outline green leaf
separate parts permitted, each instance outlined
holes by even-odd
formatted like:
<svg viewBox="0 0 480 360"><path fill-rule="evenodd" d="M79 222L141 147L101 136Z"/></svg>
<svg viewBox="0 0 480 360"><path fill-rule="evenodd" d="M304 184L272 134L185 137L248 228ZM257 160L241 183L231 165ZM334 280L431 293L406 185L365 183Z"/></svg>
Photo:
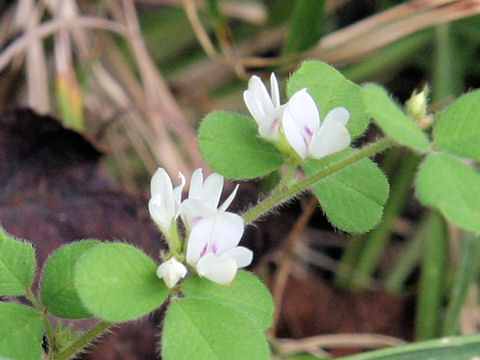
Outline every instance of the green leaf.
<svg viewBox="0 0 480 360"><path fill-rule="evenodd" d="M369 159L363 159L319 181L312 186L314 192L322 208L333 225L345 231L352 232L363 232L371 229L376 226L382 217L383 207L388 197L389 187L387 179L378 167ZM303 166L306 175L310 176L327 167L331 164L352 153L354 149L348 149L332 156L318 160L309 160Z"/></svg>
<svg viewBox="0 0 480 360"><path fill-rule="evenodd" d="M29 307L22 305L10 303L0 303L0 357L12 360L36 360L41 358L42 349L43 327L43 321L37 314L35 310Z"/></svg>
<svg viewBox="0 0 480 360"><path fill-rule="evenodd" d="M480 352L480 334L468 336L457 336L422 342L363 353L356 355L339 358L337 360L434 360L474 360Z"/></svg>
<svg viewBox="0 0 480 360"><path fill-rule="evenodd" d="M33 281L36 263L34 250L31 244L26 242L18 241L6 234L0 225L0 295L7 295L11 296L22 295L31 287Z"/></svg>
<svg viewBox="0 0 480 360"><path fill-rule="evenodd" d="M187 359L192 360L269 360L269 349L264 335L255 322L230 306L218 302L205 299L184 298L171 304L167 312L162 333L162 359L167 360Z"/></svg>
<svg viewBox="0 0 480 360"><path fill-rule="evenodd" d="M303 63L299 69L293 74L289 80L287 87L287 91L289 98L297 91L306 87L314 99L320 112L321 118L325 118L328 112L334 108L339 107L345 107L351 114L347 127L350 133L353 138L362 134L368 125L369 119L365 111L361 93L362 89L354 83L348 80L339 72L331 66L325 63L317 61L308 61Z"/></svg>
<svg viewBox="0 0 480 360"><path fill-rule="evenodd" d="M327 359L322 357L322 358L307 354L296 354L298 355L293 355L288 357L288 360L312 360Z"/></svg>
<svg viewBox="0 0 480 360"><path fill-rule="evenodd" d="M284 54L293 54L307 49L315 45L320 38L324 15L325 5L326 0L318 0L314 1L308 0L296 0L290 21L290 28L285 43L283 51Z"/></svg>
<svg viewBox="0 0 480 360"><path fill-rule="evenodd" d="M480 90L472 92L457 99L453 104L449 106L445 112L441 114L436 122L433 134L436 146L439 150L443 150L459 156L480 160Z"/></svg>
<svg viewBox="0 0 480 360"><path fill-rule="evenodd" d="M460 227L478 233L480 232L480 175L468 166L462 163L452 156L447 154L431 154L420 167L417 179L416 188L417 196L424 205L436 208L448 219Z"/></svg>
<svg viewBox="0 0 480 360"><path fill-rule="evenodd" d="M374 84L368 84L363 89L363 97L367 111L379 127L387 134L403 145L419 151L427 151L430 147L429 141L426 135L398 106L389 96L385 90L381 86Z"/></svg>
<svg viewBox="0 0 480 360"><path fill-rule="evenodd" d="M249 179L263 176L273 171L282 165L284 161L283 157L279 151L270 143L259 137L257 125L253 120L245 116L237 114L225 112L213 112L206 116L201 123L198 133L199 148L207 164L215 171L229 178L236 178Z"/></svg>
<svg viewBox="0 0 480 360"><path fill-rule="evenodd" d="M269 291L261 281L255 276L245 271L239 271L231 285L227 286L219 285L204 278L193 276L186 279L182 286L182 293L189 298L204 299L218 302L222 304L231 306L236 310L248 316L252 321L256 322L261 329L267 329L271 324L274 307L272 298Z"/></svg>
<svg viewBox="0 0 480 360"><path fill-rule="evenodd" d="M74 268L77 261L83 254L86 251L95 246L102 244L97 240L86 240L69 244L61 247L49 258L44 270L41 285L41 299L44 306L53 314L59 317L74 319L87 318L93 316L83 305L76 291L74 284Z"/></svg>
<svg viewBox="0 0 480 360"><path fill-rule="evenodd" d="M110 322L119 322L138 318L150 312L162 304L168 294L163 282L156 275L157 266L152 259L140 250L130 245L123 243L109 243L95 246L85 252L75 264L75 286L78 294L85 307L95 316Z"/></svg>

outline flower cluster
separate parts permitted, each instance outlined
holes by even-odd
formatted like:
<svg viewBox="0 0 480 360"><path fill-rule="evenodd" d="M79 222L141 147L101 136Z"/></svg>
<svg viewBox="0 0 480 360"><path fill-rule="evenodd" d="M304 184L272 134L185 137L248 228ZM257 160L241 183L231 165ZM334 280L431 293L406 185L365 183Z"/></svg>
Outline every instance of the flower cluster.
<svg viewBox="0 0 480 360"><path fill-rule="evenodd" d="M247 266L251 263L253 256L252 251L242 246L237 246L243 236L244 228L244 221L242 217L236 214L226 211L235 197L238 185L227 199L219 206L224 180L221 175L215 173L208 176L204 181L202 169L198 169L192 174L188 198L182 201L182 193L185 183L185 177L180 173L181 184L174 189L170 178L164 168L159 168L152 177L151 184L151 198L149 202L149 209L151 216L164 235L174 256L160 265L156 274L165 281L167 287L171 288L175 286L180 279L186 276L188 270L175 256L183 257L185 252L186 262L195 269L198 274L220 284L229 284L235 276L238 268ZM187 238L185 251L177 230L177 220L180 215L186 229Z"/></svg>
<svg viewBox="0 0 480 360"><path fill-rule="evenodd" d="M281 105L279 88L276 76L272 73L270 78L271 90L271 96L259 77L252 76L248 84L248 89L244 91L244 100L248 109L258 125L260 136L274 143L281 150L285 149L284 143L287 142L287 151L303 160L308 157L318 159L342 150L349 146L351 138L346 126L350 116L348 110L342 107L333 108L326 116L321 125L319 111L313 99L306 89L298 90L286 104Z"/></svg>

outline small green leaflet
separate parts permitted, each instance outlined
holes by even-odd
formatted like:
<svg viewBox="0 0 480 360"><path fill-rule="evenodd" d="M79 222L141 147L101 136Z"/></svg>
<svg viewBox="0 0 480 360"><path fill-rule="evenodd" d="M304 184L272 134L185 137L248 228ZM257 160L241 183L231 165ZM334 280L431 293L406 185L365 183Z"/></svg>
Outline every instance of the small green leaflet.
<svg viewBox="0 0 480 360"><path fill-rule="evenodd" d="M301 66L291 77L288 82L287 91L289 98L296 92L306 87L314 99L319 110L321 119L324 119L328 112L334 108L339 107L345 107L350 113L350 118L347 125L348 130L353 138L357 137L363 133L367 127L369 122L369 118L365 111L360 87L347 79L333 67L325 63L317 61L306 61Z"/></svg>
<svg viewBox="0 0 480 360"><path fill-rule="evenodd" d="M36 264L34 250L31 244L26 242L16 240L10 236L6 234L4 230L0 226L0 295L7 295L11 296L22 295L31 287L33 281Z"/></svg>
<svg viewBox="0 0 480 360"><path fill-rule="evenodd" d="M269 348L264 335L258 324L231 306L220 302L204 299L186 297L171 303L167 311L163 326L161 349L162 359L169 360L187 359L192 360L269 360Z"/></svg>
<svg viewBox="0 0 480 360"><path fill-rule="evenodd" d="M383 213L383 207L388 197L389 191L388 181L380 169L369 159L363 159L315 183L312 188L323 210L332 224L340 229L350 232L365 232L375 227L380 220ZM339 153L319 160L308 160L302 167L307 175L310 176L327 167L332 163L354 152L354 149L347 149Z"/></svg>
<svg viewBox="0 0 480 360"><path fill-rule="evenodd" d="M259 177L266 175L275 170L283 164L284 160L282 154L270 143L259 137L257 124L251 119L245 116L237 114L225 112L213 112L206 116L203 120L198 132L198 141L200 150L206 162L212 169L228 178L247 179Z"/></svg>
<svg viewBox="0 0 480 360"><path fill-rule="evenodd" d="M0 303L0 357L6 358L12 360L40 360L42 351L43 322L34 309L23 305L11 303Z"/></svg>
<svg viewBox="0 0 480 360"><path fill-rule="evenodd" d="M424 205L435 207L448 219L460 227L464 229L472 231L476 233L480 233L480 174L451 155L445 154L433 154L428 156L420 168L417 176L416 189L417 196Z"/></svg>
<svg viewBox="0 0 480 360"><path fill-rule="evenodd" d="M78 296L74 284L74 268L77 261L86 251L95 246L102 244L97 240L83 240L60 247L48 260L44 269L41 284L41 296L42 304L47 307L50 312L58 317L74 319L87 318L93 315L87 310L86 310Z"/></svg>
<svg viewBox="0 0 480 360"><path fill-rule="evenodd" d="M245 271L239 271L234 280L229 286L218 285L206 279L196 276L192 276L186 279L182 286L182 292L186 297L191 298L205 299L215 301L229 306L251 318L252 321L256 322L261 329L267 329L271 324L274 307L272 298L269 291L261 281L255 276Z"/></svg>
<svg viewBox="0 0 480 360"><path fill-rule="evenodd" d="M440 114L436 122L433 134L436 145L439 150L442 150L458 156L480 160L480 90L476 90L459 98L445 110L447 111Z"/></svg>
<svg viewBox="0 0 480 360"><path fill-rule="evenodd" d="M156 276L157 266L150 257L135 247L124 243L107 243L92 247L84 253L76 263L75 268L75 286L80 299L88 311L97 317L110 322L120 322L135 319L147 314L162 304L166 298L168 293L163 281Z"/></svg>
<svg viewBox="0 0 480 360"><path fill-rule="evenodd" d="M418 151L426 151L430 149L430 144L426 135L398 106L388 95L386 91L381 86L373 84L367 84L363 89L363 97L367 111L376 123L385 133L389 135L402 145L406 146Z"/></svg>

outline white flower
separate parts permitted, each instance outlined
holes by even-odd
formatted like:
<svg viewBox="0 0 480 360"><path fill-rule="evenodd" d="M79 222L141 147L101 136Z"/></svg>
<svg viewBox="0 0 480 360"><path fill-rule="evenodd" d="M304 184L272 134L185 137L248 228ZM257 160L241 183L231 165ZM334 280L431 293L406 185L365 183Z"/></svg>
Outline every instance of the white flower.
<svg viewBox="0 0 480 360"><path fill-rule="evenodd" d="M351 139L350 135L346 127L350 114L347 109L340 107L334 108L329 112L320 127L320 116L315 102L305 88L296 92L288 102L282 118L282 130L288 142L301 159L308 157L318 159L342 150L349 146Z"/></svg>
<svg viewBox="0 0 480 360"><path fill-rule="evenodd" d="M235 276L238 268L247 266L251 263L253 256L252 251L244 247L237 246L243 234L244 228L244 223L243 218L238 215L229 212L226 212L211 216L206 217L199 221L191 230L188 242L186 257L188 263L196 268L199 275L219 284L224 285L231 283Z"/></svg>
<svg viewBox="0 0 480 360"><path fill-rule="evenodd" d="M173 288L177 284L179 280L185 277L187 273L187 268L180 262L176 258L172 257L171 259L167 261L162 263L158 268L156 273L158 277L163 279L165 283L168 288Z"/></svg>
<svg viewBox="0 0 480 360"><path fill-rule="evenodd" d="M224 213L235 197L238 189L238 184L229 196L219 208L218 206L223 189L224 181L224 177L216 173L211 174L203 181L203 173L201 168L194 170L191 179L188 198L181 203L181 216L187 229L192 229L193 226L206 216L215 216L220 213Z"/></svg>
<svg viewBox="0 0 480 360"><path fill-rule="evenodd" d="M151 198L149 202L149 211L152 218L165 236L168 239L173 226L177 226L175 222L179 215L181 198L185 180L183 174L179 173L181 184L173 189L171 180L164 168L158 168L151 180Z"/></svg>
<svg viewBox="0 0 480 360"><path fill-rule="evenodd" d="M248 85L248 89L244 91L243 95L244 101L250 113L257 123L259 128L259 133L262 137L273 140L279 140L279 129L285 105L280 105L280 93L277 79L274 73L272 73L270 78L271 92L271 96L268 92L261 79L257 76L252 76L249 81Z"/></svg>

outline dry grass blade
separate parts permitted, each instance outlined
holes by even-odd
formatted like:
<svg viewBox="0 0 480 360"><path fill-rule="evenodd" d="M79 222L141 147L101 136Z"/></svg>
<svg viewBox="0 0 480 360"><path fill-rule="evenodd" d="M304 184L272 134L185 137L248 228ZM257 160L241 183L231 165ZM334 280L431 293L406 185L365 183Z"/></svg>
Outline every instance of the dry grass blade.
<svg viewBox="0 0 480 360"><path fill-rule="evenodd" d="M50 109L46 60L42 42L37 39L30 43L26 50L26 71L27 99L28 105L41 113L47 113ZM22 27L28 33L33 33L38 25L43 13L43 4L36 6L31 0L23 0L18 3L16 15L17 25ZM31 16L22 16L19 14L25 12Z"/></svg>
<svg viewBox="0 0 480 360"><path fill-rule="evenodd" d="M313 353L317 350L323 348L352 348L373 349L392 346L396 346L406 344L406 342L400 339L394 337L372 334L335 334L331 335L324 335L314 336L296 340L290 339L279 339L277 344L284 354L291 354L304 352Z"/></svg>
<svg viewBox="0 0 480 360"><path fill-rule="evenodd" d="M125 22L129 32L128 40L136 59L143 84L145 88L145 94L148 118L152 127L155 131L159 140L158 149L162 156L162 164L171 172L181 171L188 174L192 172L193 167L203 164L199 151L196 147L187 147L191 160L193 165L189 166L187 164L179 154L167 132L167 128L175 133L178 123L185 123L185 119L179 107L169 89L166 83L157 70L146 48L141 36L135 9L132 1L128 0L123 0ZM192 128L183 126L183 131L189 130L190 134L189 138L196 138ZM188 144L188 140L184 139L185 144Z"/></svg>
<svg viewBox="0 0 480 360"><path fill-rule="evenodd" d="M43 23L19 37L3 50L0 54L0 71L4 69L18 54L24 51L33 42L44 38L51 35L65 27L67 28L72 26L72 23L68 22L66 24L63 20L55 19ZM74 24L75 26L107 30L117 32L126 36L127 32L124 26L114 21L107 20L102 18L87 16L80 16L75 19Z"/></svg>
<svg viewBox="0 0 480 360"><path fill-rule="evenodd" d="M208 34L202 25L202 24L198 15L195 3L193 0L183 0L183 4L185 11L190 23L199 43L207 55L214 60L220 58L216 51L210 39Z"/></svg>
<svg viewBox="0 0 480 360"><path fill-rule="evenodd" d="M480 1L476 0L444 1L425 1L421 0L406 3L383 13L379 14L328 35L322 39L316 47L304 55L314 57L335 64L344 64L352 62L378 49L415 32L436 25L453 21L480 13Z"/></svg>
<svg viewBox="0 0 480 360"><path fill-rule="evenodd" d="M258 25L263 24L267 21L267 10L264 4L252 2L250 3L234 2L222 1L219 5L220 9L225 16L238 19ZM160 5L180 6L186 2L183 0L135 0L136 3L143 3L156 5ZM206 1L196 1L195 3L197 8L203 9L207 6Z"/></svg>

